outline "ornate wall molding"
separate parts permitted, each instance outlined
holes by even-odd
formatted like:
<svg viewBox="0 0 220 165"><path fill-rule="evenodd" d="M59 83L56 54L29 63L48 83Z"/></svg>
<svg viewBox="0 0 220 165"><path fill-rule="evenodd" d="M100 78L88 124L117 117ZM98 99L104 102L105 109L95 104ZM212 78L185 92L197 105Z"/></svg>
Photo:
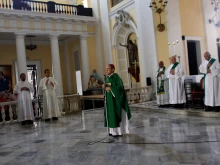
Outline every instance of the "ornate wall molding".
<svg viewBox="0 0 220 165"><path fill-rule="evenodd" d="M46 34L55 32L55 33L59 32L61 34L79 35L83 33L87 32L88 28L86 27L91 26L95 26L96 21L97 21L94 17L76 16L65 15L59 14L61 15L50 13L40 13L27 11L17 10L0 9L0 32L24 32L24 31L29 34Z"/></svg>
<svg viewBox="0 0 220 165"><path fill-rule="evenodd" d="M130 27L129 22L131 19L133 21L131 17L130 17L128 13L122 10L120 10L116 13L118 14L115 16L115 20L116 24L115 22L113 29L119 25L120 24L125 27L128 28Z"/></svg>
<svg viewBox="0 0 220 165"><path fill-rule="evenodd" d="M135 8L135 0L130 0L130 1L118 8L110 12L109 15L110 19L114 19L115 17L115 16L119 10L123 10L123 11L127 12L134 8Z"/></svg>

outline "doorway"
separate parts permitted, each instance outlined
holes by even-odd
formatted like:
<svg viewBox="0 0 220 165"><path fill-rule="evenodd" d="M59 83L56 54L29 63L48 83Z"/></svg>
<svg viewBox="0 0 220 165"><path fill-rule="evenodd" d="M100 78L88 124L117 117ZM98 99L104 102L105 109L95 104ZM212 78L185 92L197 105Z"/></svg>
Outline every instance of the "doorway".
<svg viewBox="0 0 220 165"><path fill-rule="evenodd" d="M82 84L81 74L80 65L80 60L79 53L78 51L74 51L74 60L75 72L76 80L77 92L79 95L83 95Z"/></svg>
<svg viewBox="0 0 220 165"><path fill-rule="evenodd" d="M186 49L187 56L186 54L187 58L187 62L188 66L187 65L188 70L188 74L191 75L198 75L199 73L199 65L200 65L202 60L201 57L201 44L200 40L186 40L186 45L187 51Z"/></svg>
<svg viewBox="0 0 220 165"><path fill-rule="evenodd" d="M27 77L28 81L32 84L34 89L34 93L31 93L31 97L33 98L37 98L37 93L38 89L37 78L38 80L37 75L37 65L27 65Z"/></svg>

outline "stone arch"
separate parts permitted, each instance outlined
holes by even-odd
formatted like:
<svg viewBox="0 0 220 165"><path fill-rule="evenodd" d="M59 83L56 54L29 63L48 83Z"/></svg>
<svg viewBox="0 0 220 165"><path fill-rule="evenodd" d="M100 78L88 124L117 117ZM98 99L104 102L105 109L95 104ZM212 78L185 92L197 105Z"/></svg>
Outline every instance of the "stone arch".
<svg viewBox="0 0 220 165"><path fill-rule="evenodd" d="M119 74L123 81L125 88L129 88L131 87L131 83L130 76L128 72L128 65L129 67L128 60L128 56L127 49L123 47L120 46L119 43L125 44L126 43L128 38L131 33L135 33L137 37L137 45L138 43L138 31L136 26L134 22L131 19L125 23L130 26L126 27L121 24L120 24L113 29L112 44L114 50L114 54L116 59L116 66Z"/></svg>

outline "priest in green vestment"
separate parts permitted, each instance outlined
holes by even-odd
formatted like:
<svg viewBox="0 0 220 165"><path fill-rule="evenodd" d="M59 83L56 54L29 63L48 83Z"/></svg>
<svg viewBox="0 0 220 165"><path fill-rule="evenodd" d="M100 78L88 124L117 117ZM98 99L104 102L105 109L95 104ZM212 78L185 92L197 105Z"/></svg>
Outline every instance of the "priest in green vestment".
<svg viewBox="0 0 220 165"><path fill-rule="evenodd" d="M120 136L124 133L128 134L129 133L128 124L128 120L132 117L130 111L124 87L122 80L117 73L114 73L116 67L112 64L110 64L106 66L106 81L105 85L106 97L106 106L104 114L105 118L104 120L105 124L105 127L107 127L107 123L108 121L109 133L110 135L115 136ZM106 111L108 112L106 116Z"/></svg>

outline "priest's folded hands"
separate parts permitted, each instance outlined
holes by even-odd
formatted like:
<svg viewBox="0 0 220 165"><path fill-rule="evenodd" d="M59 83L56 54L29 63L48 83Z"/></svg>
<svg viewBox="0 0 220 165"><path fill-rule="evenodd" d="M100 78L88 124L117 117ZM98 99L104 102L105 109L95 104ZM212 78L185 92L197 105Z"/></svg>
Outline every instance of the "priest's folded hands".
<svg viewBox="0 0 220 165"><path fill-rule="evenodd" d="M170 74L175 75L175 69L171 69L173 70L170 70Z"/></svg>
<svg viewBox="0 0 220 165"><path fill-rule="evenodd" d="M21 91L29 91L29 88L25 87L23 87L22 86Z"/></svg>
<svg viewBox="0 0 220 165"><path fill-rule="evenodd" d="M212 72L211 71L209 68L207 71L207 74Z"/></svg>

